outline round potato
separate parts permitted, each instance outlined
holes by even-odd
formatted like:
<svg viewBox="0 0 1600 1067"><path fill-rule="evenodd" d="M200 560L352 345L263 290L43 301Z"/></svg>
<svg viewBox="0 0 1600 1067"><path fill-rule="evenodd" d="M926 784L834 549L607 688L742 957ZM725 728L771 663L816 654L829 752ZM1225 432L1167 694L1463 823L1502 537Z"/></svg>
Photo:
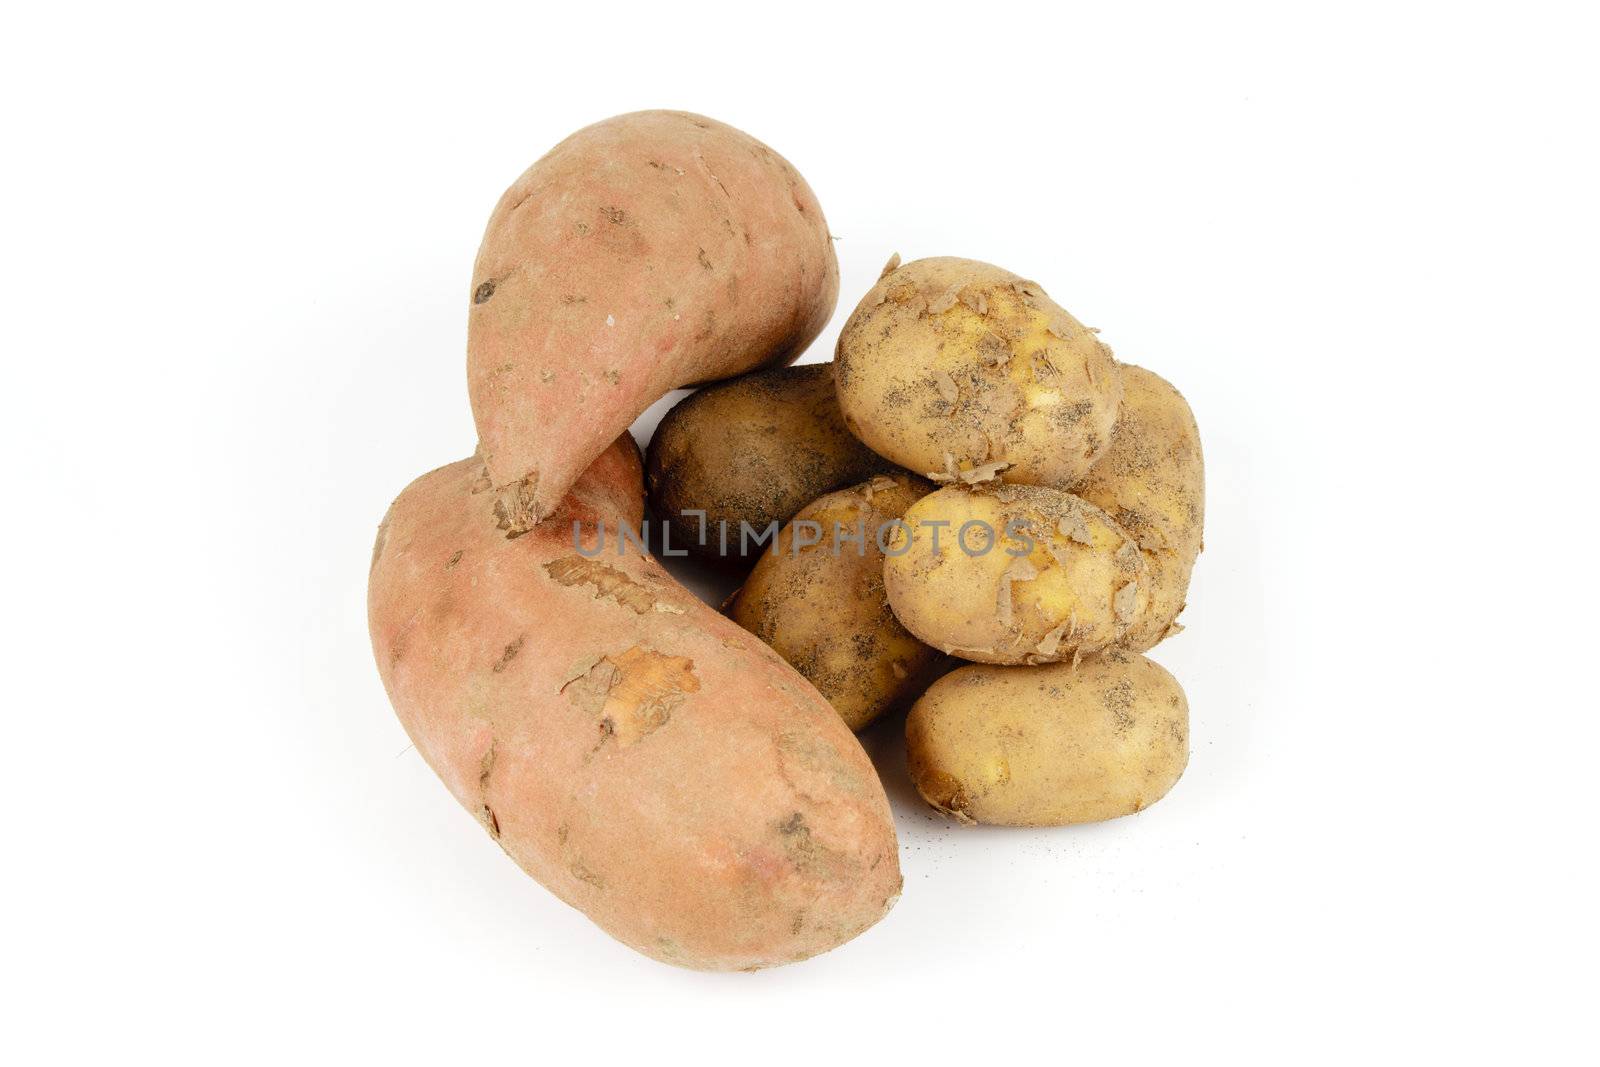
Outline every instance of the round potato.
<svg viewBox="0 0 1600 1067"><path fill-rule="evenodd" d="M1202 546L1204 507L1204 468L1198 428L1190 406L1172 385L1149 370L1126 364L1122 366L1124 394L1109 450L1072 492L1106 511L1137 541L1150 573L1151 605L1122 638L1121 645L1142 652L1181 628L1175 621L1184 607L1192 569Z"/></svg>
<svg viewBox="0 0 1600 1067"><path fill-rule="evenodd" d="M998 476L1006 482L1067 488L1086 474L1108 445L1122 392L1119 370L1110 349L1034 284L997 267L972 260L944 257L891 265L852 313L839 338L834 369L839 401L849 428L872 449L909 470L947 481L977 482Z"/></svg>
<svg viewBox="0 0 1600 1067"><path fill-rule="evenodd" d="M852 488L827 494L801 510L782 531L772 551L763 555L727 610L733 620L768 644L816 687L852 729L858 730L922 689L942 656L911 635L890 611L884 594L883 555L877 539L911 504L934 488L921 480L902 475L895 478L880 476Z"/></svg>
<svg viewBox="0 0 1600 1067"><path fill-rule="evenodd" d="M756 538L770 527L774 532L807 504L823 494L893 468L854 437L846 427L835 396L831 364L815 364L756 373L693 393L669 410L649 444L646 461L649 498L654 514L670 524L672 544L707 560L751 561L762 549ZM740 539L742 527L751 531L750 538Z"/></svg>
<svg viewBox="0 0 1600 1067"><path fill-rule="evenodd" d="M945 487L910 506L885 551L885 587L893 612L911 633L932 646L966 659L995 664L1047 663L1074 657L1114 645L1149 607L1148 571L1135 541L1102 510L1070 494L1043 487L992 484L973 488Z"/></svg>
<svg viewBox="0 0 1600 1067"><path fill-rule="evenodd" d="M1007 668L971 666L958 669L932 685L911 709L906 726L909 769L919 792L929 804L963 822L1016 826L1050 826L1098 821L1141 811L1163 797L1180 778L1188 760L1188 706L1181 687L1168 671L1139 654L1113 649L1079 663Z"/></svg>

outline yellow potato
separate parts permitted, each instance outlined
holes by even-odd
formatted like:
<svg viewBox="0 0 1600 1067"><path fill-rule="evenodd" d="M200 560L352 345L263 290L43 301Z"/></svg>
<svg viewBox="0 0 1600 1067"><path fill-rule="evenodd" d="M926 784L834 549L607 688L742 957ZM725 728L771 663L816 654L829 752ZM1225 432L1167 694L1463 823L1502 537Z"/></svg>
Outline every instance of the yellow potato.
<svg viewBox="0 0 1600 1067"><path fill-rule="evenodd" d="M699 390L672 407L649 443L646 460L647 483L652 512L669 524L672 547L685 549L704 559L751 563L771 537L760 538L770 525L774 531L817 497L894 468L871 451L846 429L835 395L831 364L817 364L764 371ZM741 543L741 523L751 532Z"/></svg>
<svg viewBox="0 0 1600 1067"><path fill-rule="evenodd" d="M1115 644L1150 606L1148 571L1134 540L1102 510L1072 495L1043 487L991 484L970 489L951 486L925 497L909 508L885 551L885 588L894 613L910 632L934 647L969 660L1001 664L1042 663L1074 658Z"/></svg>
<svg viewBox="0 0 1600 1067"><path fill-rule="evenodd" d="M891 265L847 320L838 342L834 371L841 409L852 432L875 451L907 469L949 481L976 482L999 476L1006 482L1066 488L1084 476L1107 447L1122 393L1119 369L1108 347L1032 283L997 267L972 260L944 257Z"/></svg>
<svg viewBox="0 0 1600 1067"><path fill-rule="evenodd" d="M934 683L912 708L906 726L909 767L918 791L929 804L963 822L1018 826L1047 826L1098 821L1140 811L1163 797L1180 778L1188 760L1188 707L1182 688L1166 670L1137 653L1111 650L1079 663L1028 667L965 666Z"/></svg>
<svg viewBox="0 0 1600 1067"><path fill-rule="evenodd" d="M728 611L733 620L768 644L816 687L852 729L859 730L881 714L904 703L924 687L942 656L907 632L890 611L884 593L882 554L877 533L933 487L921 480L902 475L895 478L880 476L852 488L827 494L801 510L781 532L774 549L762 556L741 590L732 598Z"/></svg>
<svg viewBox="0 0 1600 1067"><path fill-rule="evenodd" d="M1171 384L1149 370L1125 364L1123 368L1124 396L1109 450L1072 492L1103 509L1136 539L1150 572L1151 605L1119 643L1141 652L1181 629L1175 622L1185 605L1191 572L1202 545L1204 506L1204 470L1198 427L1187 402Z"/></svg>

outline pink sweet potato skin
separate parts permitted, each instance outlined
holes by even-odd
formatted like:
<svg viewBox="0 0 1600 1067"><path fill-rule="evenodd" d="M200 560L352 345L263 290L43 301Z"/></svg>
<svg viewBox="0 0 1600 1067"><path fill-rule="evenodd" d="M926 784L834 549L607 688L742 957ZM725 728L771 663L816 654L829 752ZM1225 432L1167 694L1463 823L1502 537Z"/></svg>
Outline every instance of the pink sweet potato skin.
<svg viewBox="0 0 1600 1067"><path fill-rule="evenodd" d="M495 526L485 465L477 456L424 475L400 494L380 528L369 585L369 621L374 650L386 689L417 750L503 849L534 878L627 945L665 962L699 969L751 969L807 958L852 938L882 917L898 896L901 882L891 812L872 765L839 716L803 679L757 640L694 598L635 546L617 555L615 523L639 520L643 481L636 447L621 438L598 458L550 519L524 535L509 538ZM574 550L572 521L582 520L585 550L593 550L596 521L607 523L606 552L589 560Z"/></svg>
<svg viewBox="0 0 1600 1067"><path fill-rule="evenodd" d="M800 174L776 152L739 130L695 114L648 110L617 116L576 132L539 160L506 191L492 214L474 267L469 310L468 379L482 455L500 502L499 522L509 530L527 529L549 514L588 464L647 407L675 387L731 376L767 365L791 362L820 332L835 308L839 279L837 263L820 205Z"/></svg>

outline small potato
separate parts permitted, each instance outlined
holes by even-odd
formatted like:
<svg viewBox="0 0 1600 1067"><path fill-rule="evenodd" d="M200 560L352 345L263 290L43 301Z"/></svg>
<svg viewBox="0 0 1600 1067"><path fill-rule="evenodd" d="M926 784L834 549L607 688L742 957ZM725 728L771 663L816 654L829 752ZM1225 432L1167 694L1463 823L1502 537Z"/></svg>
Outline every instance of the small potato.
<svg viewBox="0 0 1600 1067"><path fill-rule="evenodd" d="M1108 512L1138 543L1150 571L1151 607L1130 629L1119 644L1141 652L1181 629L1175 622L1185 605L1191 572L1202 545L1204 506L1204 468L1198 426L1186 401L1172 385L1149 370L1126 364L1122 368L1125 392L1109 450L1072 492Z"/></svg>
<svg viewBox="0 0 1600 1067"><path fill-rule="evenodd" d="M649 445L646 462L649 497L653 513L670 524L672 544L705 559L753 560L762 550L755 538L771 525L775 530L818 496L894 468L854 437L845 426L834 392L831 363L764 371L698 391L678 403L666 414ZM741 552L741 523L747 524L752 535Z"/></svg>
<svg viewBox="0 0 1600 1067"><path fill-rule="evenodd" d="M1134 540L1102 510L1062 491L1040 487L991 484L974 488L948 487L925 497L908 509L893 539L886 541L885 588L894 613L910 632L930 645L965 659L998 664L1042 663L1068 659L1113 645L1149 607L1148 572Z"/></svg>
<svg viewBox="0 0 1600 1067"><path fill-rule="evenodd" d="M823 496L801 510L782 531L773 550L763 555L727 610L733 620L768 644L816 687L852 729L859 730L888 709L901 706L924 687L942 656L907 632L890 610L884 593L883 554L878 545L878 532L900 517L913 502L933 489L928 483L904 475L894 478L879 476L863 484Z"/></svg>
<svg viewBox="0 0 1600 1067"><path fill-rule="evenodd" d="M1050 826L1097 821L1138 812L1162 798L1183 774L1188 758L1188 705L1181 687L1168 671L1137 653L1113 649L1079 663L1007 668L966 666L935 682L912 708L906 726L909 769L919 792L929 804L963 822L1016 826Z"/></svg>
<svg viewBox="0 0 1600 1067"><path fill-rule="evenodd" d="M947 481L976 482L999 476L1006 482L1066 488L1084 476L1108 445L1122 392L1119 370L1110 349L1034 284L990 264L944 256L891 266L852 313L839 338L834 368L840 404L849 428L872 449L909 470Z"/></svg>

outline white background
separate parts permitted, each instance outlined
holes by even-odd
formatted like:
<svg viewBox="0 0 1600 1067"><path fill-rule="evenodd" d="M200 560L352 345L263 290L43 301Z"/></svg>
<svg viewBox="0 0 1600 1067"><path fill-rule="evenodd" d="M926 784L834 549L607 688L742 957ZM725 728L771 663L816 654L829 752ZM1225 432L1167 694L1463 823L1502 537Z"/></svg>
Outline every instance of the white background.
<svg viewBox="0 0 1600 1067"><path fill-rule="evenodd" d="M3 995L8 1062L328 1060L375 1062L940 1062L1314 1061L1523 1055L1547 1063L1595 1056L1595 429L1597 257L1596 33L1587 4L763 5L448 5L427 18L395 5L79 5L12 11L1 36L5 575ZM890 253L981 257L1037 279L1118 351L1178 383L1199 415L1208 466L1208 530L1183 634L1155 652L1190 695L1194 756L1177 789L1147 813L1102 825L1038 832L960 829L925 813L907 787L893 727L868 735L898 812L906 893L884 923L824 958L755 975L681 973L626 951L517 871L432 778L390 713L366 644L363 588L375 523L407 480L474 448L464 383L465 312L475 246L498 193L550 145L587 122L645 106L696 109L751 131L795 162L824 204L843 269L842 307L807 359L827 359L844 316Z"/></svg>

